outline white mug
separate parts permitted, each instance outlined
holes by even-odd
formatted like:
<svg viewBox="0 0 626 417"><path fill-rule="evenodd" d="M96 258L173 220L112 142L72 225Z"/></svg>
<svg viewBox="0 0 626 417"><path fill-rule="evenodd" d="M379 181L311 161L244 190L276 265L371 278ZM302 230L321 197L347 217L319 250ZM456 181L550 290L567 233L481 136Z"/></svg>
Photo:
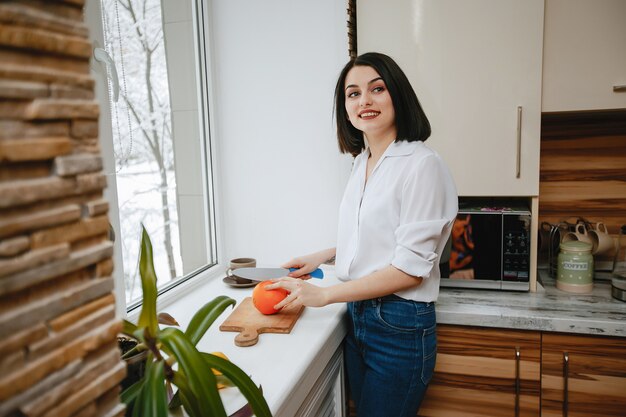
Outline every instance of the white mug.
<svg viewBox="0 0 626 417"><path fill-rule="evenodd" d="M592 254L604 254L609 253L613 251L615 247L615 242L612 237L608 232L606 227L603 222L598 222L594 230L590 230L588 234L593 242Z"/></svg>
<svg viewBox="0 0 626 417"><path fill-rule="evenodd" d="M251 280L239 277L233 271L239 268L248 267L256 267L256 259L252 258L235 258L230 261L229 267L227 271L227 275L233 279L238 283L242 284L251 282Z"/></svg>

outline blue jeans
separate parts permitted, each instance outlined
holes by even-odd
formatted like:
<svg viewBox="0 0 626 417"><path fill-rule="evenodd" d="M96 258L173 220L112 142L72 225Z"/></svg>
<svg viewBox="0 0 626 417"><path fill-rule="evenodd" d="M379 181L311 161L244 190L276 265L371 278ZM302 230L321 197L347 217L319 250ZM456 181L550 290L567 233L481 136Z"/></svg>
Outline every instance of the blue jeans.
<svg viewBox="0 0 626 417"><path fill-rule="evenodd" d="M436 320L434 303L425 303L406 300L394 295L390 295L380 298L348 303L349 330L344 347L348 381L352 399L355 405L358 417L415 417L434 371L436 356Z"/></svg>

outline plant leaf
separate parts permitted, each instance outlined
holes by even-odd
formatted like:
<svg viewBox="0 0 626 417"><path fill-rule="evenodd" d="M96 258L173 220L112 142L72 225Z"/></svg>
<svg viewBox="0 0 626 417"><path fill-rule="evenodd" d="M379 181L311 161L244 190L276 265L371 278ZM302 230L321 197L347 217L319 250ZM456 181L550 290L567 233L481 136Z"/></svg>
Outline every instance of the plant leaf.
<svg viewBox="0 0 626 417"><path fill-rule="evenodd" d="M165 312L160 312L157 317L158 323L166 325L176 326L180 326L179 324L172 316Z"/></svg>
<svg viewBox="0 0 626 417"><path fill-rule="evenodd" d="M179 388L171 402L169 408L174 409L182 405L187 413L192 417L202 416L202 410L199 410L197 402L191 401L189 399L195 397L190 387L184 374L181 371L175 372L171 382Z"/></svg>
<svg viewBox="0 0 626 417"><path fill-rule="evenodd" d="M145 381L140 394L135 404L134 411L136 410L143 417L168 417L167 396L164 381L164 363L158 360L146 369Z"/></svg>
<svg viewBox="0 0 626 417"><path fill-rule="evenodd" d="M229 379L222 375L216 376L217 384L218 391L223 388L232 387L236 386ZM168 406L170 410L174 410L182 405L180 395L180 386L178 391L171 398Z"/></svg>
<svg viewBox="0 0 626 417"><path fill-rule="evenodd" d="M188 392L182 391L180 396L184 406L186 402L191 403L195 403L195 408L200 409L203 416L220 417L227 417L221 398L218 392L216 379L211 370L208 364L192 343L188 339L183 332L175 328L169 327L160 332L160 339L164 346L168 348L176 358L179 364L179 368L185 375L189 390Z"/></svg>
<svg viewBox="0 0 626 417"><path fill-rule="evenodd" d="M168 406L169 409L172 410L177 408L181 406L182 404L180 397L180 388L179 386L179 391L176 392L173 396ZM173 383L176 385L174 382Z"/></svg>
<svg viewBox="0 0 626 417"><path fill-rule="evenodd" d="M126 360L139 353L146 351L147 347L144 343L138 343L137 345L130 350L123 354L121 358L122 359Z"/></svg>
<svg viewBox="0 0 626 417"><path fill-rule="evenodd" d="M137 325L129 321L124 319L123 324L122 333L127 335L133 337L134 332L137 330Z"/></svg>
<svg viewBox="0 0 626 417"><path fill-rule="evenodd" d="M212 324L228 306L237 304L235 300L226 296L219 296L207 303L194 314L186 331L185 334L194 346L197 344Z"/></svg>
<svg viewBox="0 0 626 417"><path fill-rule="evenodd" d="M143 298L141 310L138 322L138 327L142 328L144 327L149 329L151 335L156 335L158 330L158 326L156 310L157 286L157 279L153 261L153 252L150 238L143 224L142 229L141 249L139 264L139 268L142 286Z"/></svg>
<svg viewBox="0 0 626 417"><path fill-rule="evenodd" d="M136 399L140 392L144 382L144 379L141 379L123 391L120 395L120 400L128 406L130 406L135 399Z"/></svg>
<svg viewBox="0 0 626 417"><path fill-rule="evenodd" d="M272 415L268 405L260 390L254 383L248 375L236 365L220 357L207 353L201 353L202 357L209 366L221 372L236 385L251 405L254 412L257 417L271 417Z"/></svg>

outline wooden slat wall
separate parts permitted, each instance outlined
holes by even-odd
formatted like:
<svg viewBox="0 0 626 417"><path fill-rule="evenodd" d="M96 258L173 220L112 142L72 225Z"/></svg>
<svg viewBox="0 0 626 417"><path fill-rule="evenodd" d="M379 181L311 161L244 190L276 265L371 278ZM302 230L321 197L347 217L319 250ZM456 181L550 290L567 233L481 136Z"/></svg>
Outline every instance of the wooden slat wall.
<svg viewBox="0 0 626 417"><path fill-rule="evenodd" d="M617 110L551 113L544 113L542 117L540 173L539 220L554 223L564 220L575 222L576 218L582 217L593 223L602 222L608 227L609 233L616 236L620 226L626 223L626 108Z"/></svg>
<svg viewBox="0 0 626 417"><path fill-rule="evenodd" d="M89 63L92 49L83 17L84 0L0 0L0 371L0 416L55 416L123 417L126 410L119 397L119 383L127 372L116 343L121 321L115 314L113 267L113 245L109 238L108 204L102 196L106 183L98 141L99 106L94 97L94 81L90 75Z"/></svg>

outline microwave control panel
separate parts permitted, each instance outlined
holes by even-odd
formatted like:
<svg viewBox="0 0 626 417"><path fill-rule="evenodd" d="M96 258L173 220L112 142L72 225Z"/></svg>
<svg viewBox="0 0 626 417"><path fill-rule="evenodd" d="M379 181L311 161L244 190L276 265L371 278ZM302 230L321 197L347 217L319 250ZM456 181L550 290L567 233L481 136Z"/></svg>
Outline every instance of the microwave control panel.
<svg viewBox="0 0 626 417"><path fill-rule="evenodd" d="M530 215L522 214L503 214L502 270L502 279L508 281L527 281L529 278L530 264L529 266L530 254L530 236L529 232L530 226Z"/></svg>

